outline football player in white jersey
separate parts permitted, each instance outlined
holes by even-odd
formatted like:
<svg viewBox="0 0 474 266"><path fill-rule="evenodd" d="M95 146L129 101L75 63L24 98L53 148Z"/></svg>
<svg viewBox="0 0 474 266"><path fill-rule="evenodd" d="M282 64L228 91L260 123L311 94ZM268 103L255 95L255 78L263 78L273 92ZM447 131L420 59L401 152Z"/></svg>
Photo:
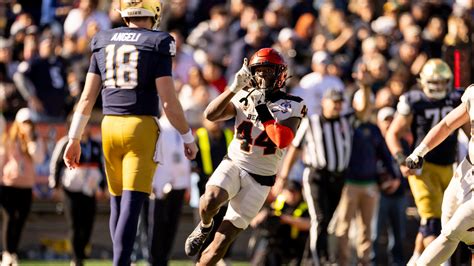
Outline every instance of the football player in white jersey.
<svg viewBox="0 0 474 266"><path fill-rule="evenodd" d="M474 86L470 85L465 91L461 99L462 103L441 120L436 126L431 129L422 141L406 160L407 167L411 169L421 169L424 160L423 157L431 150L437 146L455 130L462 126L465 132L470 132L470 138L468 150L468 155L462 161L457 168L444 194L442 206L442 230L440 235L432 242L428 245L416 262L416 265L439 265L448 260L455 250L459 243L461 241L469 245L473 254L474 236L474 201L472 192L474 188L474 170L473 166L474 152Z"/></svg>
<svg viewBox="0 0 474 266"><path fill-rule="evenodd" d="M222 257L229 246L240 232L246 228L264 204L268 194L275 181L276 173L284 152L283 151L291 142L302 118L306 113L307 109L302 99L288 94L282 91L285 84L287 67L281 55L272 48L264 48L257 51L248 62L245 58L242 68L236 73L233 83L219 96L211 102L205 111L205 117L212 121L228 120L235 117L235 130L234 138L229 146L228 155L218 166L206 185L206 191L200 200L199 209L201 222L186 240L185 251L188 256L193 256L199 252L213 225L213 217L222 205L229 201L229 206L226 214L212 242L204 251L197 265L215 265Z"/></svg>

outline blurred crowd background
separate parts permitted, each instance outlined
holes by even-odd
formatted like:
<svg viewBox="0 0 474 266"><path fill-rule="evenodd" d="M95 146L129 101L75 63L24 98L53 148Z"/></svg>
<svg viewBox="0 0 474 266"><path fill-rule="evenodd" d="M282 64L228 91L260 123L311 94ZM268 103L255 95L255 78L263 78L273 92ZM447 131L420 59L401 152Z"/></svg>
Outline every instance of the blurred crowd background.
<svg viewBox="0 0 474 266"><path fill-rule="evenodd" d="M395 107L400 95L407 91L418 87L417 78L425 62L431 58L442 58L453 69L453 89L464 89L472 82L473 70L471 64L473 52L472 38L474 3L469 0L236 0L164 0L160 29L171 33L176 40L177 53L173 60L173 75L178 95L190 125L196 130L203 126L203 112L208 103L223 91L241 65L244 58L248 58L260 48L273 47L282 54L288 65L290 78L287 82L287 90L304 98L311 113L319 112L323 92L330 88L342 88L348 106L356 89L354 77L361 63L365 64L372 79L371 85L374 118L379 110L387 110L379 114L381 120L394 115L383 107ZM47 179L52 174L49 167L56 143L66 132L68 119L81 92L89 64L90 55L89 42L98 31L123 26L124 22L117 11L120 2L116 0L0 0L0 109L9 126L14 123L18 110L28 107L30 120L37 125L36 131L44 145L44 157L36 166L36 179L32 184L33 200L57 200L57 194ZM194 164L190 164L188 172L184 171L184 181L179 189L190 190ZM101 102L99 97L91 121L97 125L101 120ZM187 191L184 204L195 195ZM90 131L97 136L97 126ZM299 174L295 173L293 178L298 179ZM411 197L408 189L405 197ZM1 131L7 131L4 124Z"/></svg>

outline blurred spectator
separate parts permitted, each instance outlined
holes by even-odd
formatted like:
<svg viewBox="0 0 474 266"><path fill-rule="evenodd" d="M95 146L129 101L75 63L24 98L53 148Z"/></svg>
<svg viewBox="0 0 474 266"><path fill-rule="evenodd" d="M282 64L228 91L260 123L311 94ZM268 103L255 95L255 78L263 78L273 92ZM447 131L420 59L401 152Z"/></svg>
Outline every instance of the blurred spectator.
<svg viewBox="0 0 474 266"><path fill-rule="evenodd" d="M422 39L427 50L427 54L429 58L441 58L442 54L443 38L445 34L445 29L446 27L445 22L442 18L438 17L430 17L428 24L422 33Z"/></svg>
<svg viewBox="0 0 474 266"><path fill-rule="evenodd" d="M288 76L294 76L295 74L300 77L307 72L307 68L302 64L298 64L296 60L299 59L296 57L302 57L298 53L296 49L297 41L297 37L293 29L289 28L283 28L278 34L277 41L276 39L275 43L272 47L277 50L283 57L288 66Z"/></svg>
<svg viewBox="0 0 474 266"><path fill-rule="evenodd" d="M106 30L111 28L111 22L107 14L101 11L97 10L99 0L80 0L78 8L72 9L68 14L64 23L64 33L67 35L73 35L79 38L83 38L87 37L87 31L91 24L95 24L100 30Z"/></svg>
<svg viewBox="0 0 474 266"><path fill-rule="evenodd" d="M327 51L331 53L334 57L335 62L343 69L344 76L348 76L352 69L351 63L355 58L354 49L356 45L354 35L355 34L354 30L349 23L345 15L342 11L338 10L334 10L329 14L328 22L325 34L326 40L326 47Z"/></svg>
<svg viewBox="0 0 474 266"><path fill-rule="evenodd" d="M91 138L91 134L90 127L87 127L82 136L81 143L82 150L79 167L72 169L66 168L63 159L64 151L68 142L68 136L65 136L58 141L51 156L50 166L49 187L58 190L62 188L65 197L64 199L65 213L68 223L70 232L69 234L72 247L72 256L71 265L78 266L83 266L86 258L86 248L89 244L96 215L96 193L102 195L105 189L106 179L102 161L103 159L101 144Z"/></svg>
<svg viewBox="0 0 474 266"><path fill-rule="evenodd" d="M64 23L64 20L69 12L73 9L73 0L42 0L41 13L41 18L39 22L40 25L55 25Z"/></svg>
<svg viewBox="0 0 474 266"><path fill-rule="evenodd" d="M189 79L189 70L193 67L197 67L198 65L193 57L193 49L185 43L184 44L183 36L178 30L174 30L169 33L175 38L176 50L176 54L173 58L173 64L172 66L173 76L175 79L175 83L177 83L176 87L179 91L184 84L188 83Z"/></svg>
<svg viewBox="0 0 474 266"><path fill-rule="evenodd" d="M191 128L195 129L201 127L202 125L203 112L211 100L217 97L219 94L216 88L208 84L204 78L201 70L197 67L193 67L189 69L188 75L189 81L187 84L184 84L179 94L179 99L183 109L186 118Z"/></svg>
<svg viewBox="0 0 474 266"><path fill-rule="evenodd" d="M395 107L397 100L398 99L394 96L389 87L384 87L377 91L375 98L375 110L379 110L385 107Z"/></svg>
<svg viewBox="0 0 474 266"><path fill-rule="evenodd" d="M37 137L35 130L35 125L32 121L32 114L29 109L24 108L19 110L5 140L6 162L3 168L3 172L1 190L1 200L3 219L3 244L2 265L18 265L18 247L20 242L21 234L31 208L32 200L32 188L35 183L35 164L42 163L45 157L45 152L43 143Z"/></svg>
<svg viewBox="0 0 474 266"><path fill-rule="evenodd" d="M186 191L190 186L190 182L191 166L190 161L186 159L183 148L183 142L180 133L173 127L164 113L159 119L160 129L159 148L163 154L167 154L160 163L155 172L153 179L153 193L155 197L154 204L152 208L152 217L153 225L152 229L150 255L149 264L155 266L164 266L169 264L172 248L179 224Z"/></svg>
<svg viewBox="0 0 474 266"><path fill-rule="evenodd" d="M304 47L309 47L311 43L312 38L315 33L316 25L316 20L315 16L311 13L305 13L299 17L294 28L297 37Z"/></svg>
<svg viewBox="0 0 474 266"><path fill-rule="evenodd" d="M287 11L282 3L276 1L269 4L265 10L263 15L263 19L269 30L269 37L273 42L277 42L280 31L285 27L289 25L288 19L288 15Z"/></svg>
<svg viewBox="0 0 474 266"><path fill-rule="evenodd" d="M260 49L264 47L270 47L271 43L268 38L267 29L263 21L259 20L255 20L249 24L247 31L244 37L241 38L235 42L231 46L231 50L230 61L226 73L226 78L229 83L233 80L233 76L241 67L243 59L246 57L250 60L250 56Z"/></svg>
<svg viewBox="0 0 474 266"><path fill-rule="evenodd" d="M0 37L0 63L4 64L6 68L6 78L12 80L17 67L18 66L18 62L14 62L13 59L13 43L11 40Z"/></svg>
<svg viewBox="0 0 474 266"><path fill-rule="evenodd" d="M386 170L382 168L379 173L380 179L380 186L381 194L378 209L377 219L375 231L374 250L374 263L377 265L395 265L400 266L405 265L405 259L403 253L403 247L406 228L406 214L407 200L405 194L406 186L406 182L399 171L396 171L396 176L389 176ZM384 107L377 112L377 125L384 137L395 115L395 109L392 107ZM381 252L382 241L386 246L386 251L390 246L389 259L382 257L385 252ZM406 151L408 154L408 144L405 140L403 144Z"/></svg>
<svg viewBox="0 0 474 266"><path fill-rule="evenodd" d="M256 241L252 253L251 264L260 266L269 265L302 265L304 251L311 222L309 217L308 206L305 202L303 197L301 184L296 181L290 181L269 208L266 208L259 212L250 224L256 231L252 238Z"/></svg>
<svg viewBox="0 0 474 266"><path fill-rule="evenodd" d="M186 42L198 51L200 57L204 59L209 58L214 61L218 62L223 65L226 65L228 60L229 49L231 42L229 31L229 26L230 20L229 13L224 5L216 5L210 11L210 20L202 22L195 28L191 32Z"/></svg>
<svg viewBox="0 0 474 266"><path fill-rule="evenodd" d="M110 6L109 13L108 11L108 16L110 19L111 23L111 27L114 28L125 26L127 26L126 25L119 12L116 11L119 10L120 10L120 0L112 0Z"/></svg>
<svg viewBox="0 0 474 266"><path fill-rule="evenodd" d="M451 16L448 21L448 25L447 26L448 30L447 33L444 38L444 44L447 46L453 46L469 42L469 24L464 20L460 17L455 16Z"/></svg>
<svg viewBox="0 0 474 266"><path fill-rule="evenodd" d="M189 12L188 0L168 0L164 1L161 21L160 25L160 29L167 31L178 31L186 38L195 25L193 25L193 16L192 12Z"/></svg>
<svg viewBox="0 0 474 266"><path fill-rule="evenodd" d="M229 35L231 43L243 38L246 34L251 23L255 21L259 18L259 14L257 8L250 4L246 3L241 7L241 11L238 13L238 17L230 24L229 29ZM239 60L240 63L243 60Z"/></svg>
<svg viewBox="0 0 474 266"><path fill-rule="evenodd" d="M49 122L63 122L71 107L68 101L69 92L68 87L66 73L66 63L62 58L54 54L54 48L56 44L56 40L51 36L44 36L43 34L39 44L39 56L29 61L22 62L19 67L14 79L16 85L24 99L28 101L28 105L30 106L34 121Z"/></svg>
<svg viewBox="0 0 474 266"><path fill-rule="evenodd" d="M312 61L312 72L304 76L299 83L299 89L293 92L306 100L306 104L308 108L308 115L321 113L321 104L322 97L325 91L330 88L335 88L342 92L346 88L339 77L328 74L328 68L332 61L331 56L327 53L323 51L318 51L313 54Z"/></svg>
<svg viewBox="0 0 474 266"><path fill-rule="evenodd" d="M203 77L207 83L208 83L216 88L219 93L222 93L225 89L227 85L227 82L224 76L224 70L223 66L218 63L211 60L207 60L202 69Z"/></svg>

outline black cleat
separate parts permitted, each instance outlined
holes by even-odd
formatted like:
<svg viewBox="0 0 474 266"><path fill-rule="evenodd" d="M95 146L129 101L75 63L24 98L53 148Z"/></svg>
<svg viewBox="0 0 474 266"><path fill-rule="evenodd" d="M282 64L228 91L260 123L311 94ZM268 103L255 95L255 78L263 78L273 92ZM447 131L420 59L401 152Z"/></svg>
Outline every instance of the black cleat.
<svg viewBox="0 0 474 266"><path fill-rule="evenodd" d="M193 231L188 237L186 240L185 245L185 251L186 255L191 257L194 256L201 250L202 246L209 235L213 227L213 221L211 225L209 228L202 228L200 224L197 225L197 226Z"/></svg>

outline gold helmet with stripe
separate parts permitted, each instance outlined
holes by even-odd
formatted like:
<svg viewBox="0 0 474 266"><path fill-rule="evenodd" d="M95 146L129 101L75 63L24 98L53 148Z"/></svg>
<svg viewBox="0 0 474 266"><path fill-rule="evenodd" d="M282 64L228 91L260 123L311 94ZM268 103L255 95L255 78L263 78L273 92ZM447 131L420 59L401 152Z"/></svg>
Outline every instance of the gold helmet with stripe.
<svg viewBox="0 0 474 266"><path fill-rule="evenodd" d="M120 8L119 13L120 11L121 16L125 21L128 25L128 18L137 17L151 17L153 21L153 27L154 29L158 27L161 19L162 6L160 0L120 0Z"/></svg>
<svg viewBox="0 0 474 266"><path fill-rule="evenodd" d="M443 99L452 88L452 84L453 74L448 64L442 60L437 58L427 60L420 73L420 77L419 81L423 91L429 98L434 99Z"/></svg>

